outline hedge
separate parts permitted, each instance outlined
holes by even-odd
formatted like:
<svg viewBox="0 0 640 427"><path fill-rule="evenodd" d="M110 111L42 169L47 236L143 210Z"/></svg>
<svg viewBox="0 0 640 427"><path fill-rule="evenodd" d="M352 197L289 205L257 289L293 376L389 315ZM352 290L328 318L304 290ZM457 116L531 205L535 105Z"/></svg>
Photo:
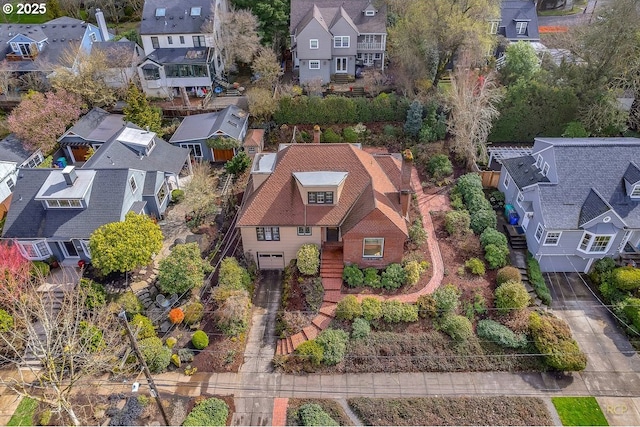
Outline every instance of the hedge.
<svg viewBox="0 0 640 427"><path fill-rule="evenodd" d="M362 312L362 316L369 322L373 321L378 320L382 317L382 303L379 299L372 297L364 297L361 304Z"/></svg>
<svg viewBox="0 0 640 427"><path fill-rule="evenodd" d="M382 317L385 322L390 323L410 322L414 322L418 320L418 306L413 304L392 300L386 300L382 302Z"/></svg>
<svg viewBox="0 0 640 427"><path fill-rule="evenodd" d="M328 413L324 411L320 405L313 403L308 403L301 406L298 410L298 416L302 426L339 426L339 423L331 417Z"/></svg>
<svg viewBox="0 0 640 427"><path fill-rule="evenodd" d="M586 367L587 359L585 354L581 351L576 341L572 338L569 326L563 320L550 316L542 316L535 312L531 312L529 320L529 329L535 345L538 351L544 355L547 365L559 371L583 371Z"/></svg>
<svg viewBox="0 0 640 427"><path fill-rule="evenodd" d="M215 398L209 398L197 404L182 423L183 426L225 426L228 416L229 409L227 405L223 400Z"/></svg>
<svg viewBox="0 0 640 427"><path fill-rule="evenodd" d="M347 295L339 301L336 307L335 315L338 320L346 320L350 321L358 317L361 317L363 313L362 308L360 303L354 295Z"/></svg>
<svg viewBox="0 0 640 427"><path fill-rule="evenodd" d="M527 260L527 268L529 281L534 290L536 294L545 305L549 306L552 302L552 298L548 287L542 275L538 261L534 258L533 258L529 252Z"/></svg>
<svg viewBox="0 0 640 427"><path fill-rule="evenodd" d="M527 343L527 337L523 334L517 334L507 327L499 323L489 319L479 320L477 327L477 334L480 338L497 343L499 346L517 349L526 347Z"/></svg>
<svg viewBox="0 0 640 427"><path fill-rule="evenodd" d="M296 257L297 257L297 267L300 272L305 275L314 275L318 273L320 261L319 257L320 253L318 246L314 244L304 244L298 249Z"/></svg>
<svg viewBox="0 0 640 427"><path fill-rule="evenodd" d="M640 288L640 269L632 267L621 267L613 269L611 274L611 278L614 285L619 289L625 291L632 291Z"/></svg>

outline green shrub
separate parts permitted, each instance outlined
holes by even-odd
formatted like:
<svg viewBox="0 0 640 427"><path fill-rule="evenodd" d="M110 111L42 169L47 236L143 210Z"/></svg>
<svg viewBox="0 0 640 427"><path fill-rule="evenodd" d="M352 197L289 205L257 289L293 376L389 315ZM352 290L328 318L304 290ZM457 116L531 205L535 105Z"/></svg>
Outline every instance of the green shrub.
<svg viewBox="0 0 640 427"><path fill-rule="evenodd" d="M453 209L458 210L464 210L465 206L463 200L462 201L462 196L455 188L451 190L450 195L450 203Z"/></svg>
<svg viewBox="0 0 640 427"><path fill-rule="evenodd" d="M536 294L545 305L550 305L552 300L551 296L550 291L542 275L538 261L529 254L528 253L527 262L527 268L529 281L534 290Z"/></svg>
<svg viewBox="0 0 640 427"><path fill-rule="evenodd" d="M507 263L509 252L508 246L497 246L493 244L488 244L485 248L485 254L484 256L490 269L494 269L504 267Z"/></svg>
<svg viewBox="0 0 640 427"><path fill-rule="evenodd" d="M226 426L229 410L227 404L222 400L215 398L209 398L198 403L186 417L182 424L184 426Z"/></svg>
<svg viewBox="0 0 640 427"><path fill-rule="evenodd" d="M480 259L476 258L471 258L465 262L465 268L475 275L481 276L485 274L485 268L484 264Z"/></svg>
<svg viewBox="0 0 640 427"><path fill-rule="evenodd" d="M347 295L339 301L336 307L335 315L338 320L346 320L350 321L358 317L362 316L362 308L360 303L357 298L353 295Z"/></svg>
<svg viewBox="0 0 640 427"><path fill-rule="evenodd" d="M453 168L452 164L450 160L446 155L442 154L438 154L430 158L427 164L427 170L432 177L437 180L441 180L444 178L453 174Z"/></svg>
<svg viewBox="0 0 640 427"><path fill-rule="evenodd" d="M316 340L323 348L323 362L327 365L335 365L343 360L346 352L346 344L348 340L348 335L345 331L337 329L326 329L319 334Z"/></svg>
<svg viewBox="0 0 640 427"><path fill-rule="evenodd" d="M143 339L138 342L140 350L148 366L149 370L153 373L161 373L169 366L172 353L170 349L162 344L162 340L159 338L155 336Z"/></svg>
<svg viewBox="0 0 640 427"><path fill-rule="evenodd" d="M297 259L296 264L298 269L302 274L307 275L314 275L318 273L320 261L320 252L317 245L313 244L303 244L297 252Z"/></svg>
<svg viewBox="0 0 640 427"><path fill-rule="evenodd" d="M392 125L386 124L383 128L383 135L391 137L395 137L399 135L399 129Z"/></svg>
<svg viewBox="0 0 640 427"><path fill-rule="evenodd" d="M44 278L49 274L50 270L50 266L46 262L40 261L31 261L30 273L31 277L38 278Z"/></svg>
<svg viewBox="0 0 640 427"><path fill-rule="evenodd" d="M439 323L438 327L455 341L459 342L468 340L473 334L473 330L472 325L468 318L464 316L452 314L448 314L443 316Z"/></svg>
<svg viewBox="0 0 640 427"><path fill-rule="evenodd" d="M474 231L475 234L481 234L485 229L490 228L495 228L497 224L497 219L495 211L489 207L490 208L484 208L476 211L471 214L470 228Z"/></svg>
<svg viewBox="0 0 640 427"><path fill-rule="evenodd" d="M220 263L218 285L221 287L225 287L238 290L248 290L249 286L251 283L251 277L245 268L241 267L236 259L232 257L227 257Z"/></svg>
<svg viewBox="0 0 640 427"><path fill-rule="evenodd" d="M378 288L381 286L380 277L376 268L370 267L364 269L364 282L365 286L374 288Z"/></svg>
<svg viewBox="0 0 640 427"><path fill-rule="evenodd" d="M325 129L321 134L321 142L330 143L338 143L342 141L342 137L332 129L330 128Z"/></svg>
<svg viewBox="0 0 640 427"><path fill-rule="evenodd" d="M622 300L622 310L626 317L628 321L632 324L636 331L636 332L640 332L640 298L627 297Z"/></svg>
<svg viewBox="0 0 640 427"><path fill-rule="evenodd" d="M165 340L165 344L169 349L173 349L177 343L177 339L174 337L169 337ZM177 356L176 354L175 356Z"/></svg>
<svg viewBox="0 0 640 427"><path fill-rule="evenodd" d="M418 100L414 100L409 107L404 125L404 133L408 136L414 138L418 138L423 122L423 106Z"/></svg>
<svg viewBox="0 0 640 427"><path fill-rule="evenodd" d="M136 295L132 291L128 291L121 294L120 295L117 300L117 304L124 310L129 318L130 318L137 314L141 313L144 307Z"/></svg>
<svg viewBox="0 0 640 427"><path fill-rule="evenodd" d="M438 114L437 111L438 105L434 103L427 105L426 108L425 118L419 133L419 140L422 142L431 142L445 139L447 129L446 116L442 113Z"/></svg>
<svg viewBox="0 0 640 427"><path fill-rule="evenodd" d="M182 363L188 363L193 361L194 359L194 354L192 350L185 348L183 348L178 350L177 354L179 358Z"/></svg>
<svg viewBox="0 0 640 427"><path fill-rule="evenodd" d="M603 281L599 287L601 293L606 302L614 304L619 302L625 299L629 293L621 291L614 285L609 281Z"/></svg>
<svg viewBox="0 0 640 427"><path fill-rule="evenodd" d="M408 230L409 234L409 239L411 243L417 246L421 246L425 242L427 238L427 234L424 228L423 223L421 218L416 218L411 225Z"/></svg>
<svg viewBox="0 0 640 427"><path fill-rule="evenodd" d="M487 228L480 234L480 242L482 247L484 248L488 245L491 244L495 245L499 247L507 246L508 242L505 235L494 228Z"/></svg>
<svg viewBox="0 0 640 427"><path fill-rule="evenodd" d="M13 316L9 314L6 310L2 309L0 309L0 332L7 332L13 328L14 326L14 320Z"/></svg>
<svg viewBox="0 0 640 427"><path fill-rule="evenodd" d="M103 348L105 344L104 337L102 330L96 326L84 320L79 322L78 326L78 330L80 333L80 341L82 346L88 350L88 352L93 353L98 351Z"/></svg>
<svg viewBox="0 0 640 427"><path fill-rule="evenodd" d="M366 319L362 318L357 318L353 321L352 326L351 337L354 339L363 339L368 337L371 332L371 328L369 323Z"/></svg>
<svg viewBox="0 0 640 427"><path fill-rule="evenodd" d="M519 348L523 348L527 346L527 337L523 334L516 334L509 328L499 323L489 319L488 319L478 321L477 330L477 334L480 338L497 343L498 344L503 347L518 349Z"/></svg>
<svg viewBox="0 0 640 427"><path fill-rule="evenodd" d="M410 261L404 266L405 280L407 285L412 286L416 285L419 281L421 276L426 270L425 265L417 261Z"/></svg>
<svg viewBox="0 0 640 427"><path fill-rule="evenodd" d="M250 300L247 291L236 291L237 293L226 298L215 311L215 316L217 319L217 326L228 336L237 336L246 331L249 325L250 309Z"/></svg>
<svg viewBox="0 0 640 427"><path fill-rule="evenodd" d="M52 417L52 413L51 409L47 408L40 415L39 421L39 425L44 426L48 426L50 422Z"/></svg>
<svg viewBox="0 0 640 427"><path fill-rule="evenodd" d="M182 201L184 199L185 195L184 190L178 189L173 189L171 193L171 199L174 203L178 203Z"/></svg>
<svg viewBox="0 0 640 427"><path fill-rule="evenodd" d="M347 284L351 288L362 286L364 283L364 273L359 269L357 265L348 265L344 267L343 274L343 279Z"/></svg>
<svg viewBox="0 0 640 427"><path fill-rule="evenodd" d="M518 268L511 266L507 266L498 270L496 276L496 282L498 286L506 282L511 281L520 282L522 279L521 274Z"/></svg>
<svg viewBox="0 0 640 427"><path fill-rule="evenodd" d="M418 306L413 304L405 303L394 300L386 300L382 302L382 318L385 322L390 323L410 322L414 322L418 320Z"/></svg>
<svg viewBox="0 0 640 427"><path fill-rule="evenodd" d="M155 337L156 333L155 328L151 320L147 317L137 313L129 323L132 331L136 336L139 340L151 337Z"/></svg>
<svg viewBox="0 0 640 427"><path fill-rule="evenodd" d="M462 196L465 202L474 194L482 193L483 188L482 183L480 176L476 173L468 173L459 177L456 183L455 187L459 192Z"/></svg>
<svg viewBox="0 0 640 427"><path fill-rule="evenodd" d="M463 235L470 230L470 222L471 220L469 212L465 210L454 210L447 213L445 217L445 228L450 235L454 236L458 236Z"/></svg>
<svg viewBox="0 0 640 427"><path fill-rule="evenodd" d="M335 420L326 412L322 408L319 404L312 403L308 403L300 406L298 410L298 417L302 426L339 426L339 423Z"/></svg>
<svg viewBox="0 0 640 427"><path fill-rule="evenodd" d="M452 284L445 284L447 285L441 286L434 291L433 296L438 314L443 315L453 312L458 308L459 304L460 290Z"/></svg>
<svg viewBox="0 0 640 427"><path fill-rule="evenodd" d="M199 330L193 333L191 341L193 345L196 349L201 350L205 348L209 345L209 338L207 334L203 331Z"/></svg>
<svg viewBox="0 0 640 427"><path fill-rule="evenodd" d="M314 366L319 366L323 359L324 355L324 351L322 346L314 340L309 340L304 342L297 347L295 351L296 355L301 358L301 359L310 363Z"/></svg>
<svg viewBox="0 0 640 427"><path fill-rule="evenodd" d="M81 278L79 284L80 288L85 294L85 304L86 308L90 310L103 307L106 303L107 292L102 284L93 281L85 278Z"/></svg>
<svg viewBox="0 0 640 427"><path fill-rule="evenodd" d="M437 308L435 298L430 294L426 294L418 297L416 303L419 310L419 315L424 318L429 317L435 317L437 314Z"/></svg>
<svg viewBox="0 0 640 427"><path fill-rule="evenodd" d="M353 128L349 127L343 129L343 138L345 142L350 143L354 143L358 141L358 135Z"/></svg>
<svg viewBox="0 0 640 427"><path fill-rule="evenodd" d="M473 296L472 301L464 301L463 306L463 311L465 316L472 322L477 314L486 314L487 310L487 306L486 301L484 297L481 293L477 291Z"/></svg>
<svg viewBox="0 0 640 427"><path fill-rule="evenodd" d="M625 291L633 291L640 288L640 269L632 267L619 267L612 270L611 275L611 279L613 284L619 289Z"/></svg>
<svg viewBox="0 0 640 427"><path fill-rule="evenodd" d="M191 302L186 305L183 311L184 313L184 323L188 325L192 325L199 322L203 317L204 311L204 307L202 303L198 302Z"/></svg>
<svg viewBox="0 0 640 427"><path fill-rule="evenodd" d="M381 276L381 284L384 289L390 290L394 290L399 288L405 283L406 277L404 270L401 265L397 263L389 264Z"/></svg>
<svg viewBox="0 0 640 427"><path fill-rule="evenodd" d="M379 299L372 297L364 297L361 303L362 315L364 319L370 322L378 320L382 317L382 303Z"/></svg>
<svg viewBox="0 0 640 427"><path fill-rule="evenodd" d="M230 160L225 163L225 170L230 174L235 175L239 175L243 173L247 169L251 163L251 159L244 151L240 151Z"/></svg>
<svg viewBox="0 0 640 427"><path fill-rule="evenodd" d="M609 257L605 257L594 261L592 269L600 273L611 272L616 266L614 259Z"/></svg>
<svg viewBox="0 0 640 427"><path fill-rule="evenodd" d="M495 292L495 303L499 313L501 314L505 314L513 310L519 310L528 306L530 301L530 297L524 285L521 282L509 281L498 286Z"/></svg>
<svg viewBox="0 0 640 427"><path fill-rule="evenodd" d="M581 371L585 369L587 361L586 355L582 353L576 341L572 338L569 326L563 320L550 316L542 316L535 312L531 312L529 320L529 328L531 336L538 351L544 355L547 365L559 371Z"/></svg>
<svg viewBox="0 0 640 427"><path fill-rule="evenodd" d="M172 250L168 257L161 260L159 264L158 281L158 287L163 294L182 294L194 288L202 286L206 271L210 271L209 265L206 261L202 259L199 247L197 243L177 244Z"/></svg>

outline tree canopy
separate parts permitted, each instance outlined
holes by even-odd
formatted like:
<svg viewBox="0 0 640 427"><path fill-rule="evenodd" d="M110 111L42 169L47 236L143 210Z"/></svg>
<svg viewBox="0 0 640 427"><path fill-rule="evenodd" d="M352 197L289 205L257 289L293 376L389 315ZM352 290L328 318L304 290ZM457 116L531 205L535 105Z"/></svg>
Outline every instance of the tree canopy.
<svg viewBox="0 0 640 427"><path fill-rule="evenodd" d="M232 0L233 5L241 9L249 9L258 18L259 24L259 33L264 44L270 44L275 47L279 47L285 44L288 37L289 1L285 0Z"/></svg>
<svg viewBox="0 0 640 427"><path fill-rule="evenodd" d="M132 83L127 90L126 99L127 104L123 109L126 121L129 121L143 128L149 127L150 130L154 132L161 138L163 134L162 127L162 112L159 108L151 106L144 93L136 85Z"/></svg>

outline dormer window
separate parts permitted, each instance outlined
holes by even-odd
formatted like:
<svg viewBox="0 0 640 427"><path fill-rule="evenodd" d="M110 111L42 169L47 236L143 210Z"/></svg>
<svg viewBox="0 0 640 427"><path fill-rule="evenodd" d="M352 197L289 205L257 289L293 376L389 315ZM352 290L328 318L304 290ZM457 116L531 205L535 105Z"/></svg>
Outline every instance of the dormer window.
<svg viewBox="0 0 640 427"><path fill-rule="evenodd" d="M548 173L550 168L549 164L545 162L542 170L542 174L545 176L547 176Z"/></svg>
<svg viewBox="0 0 640 427"><path fill-rule="evenodd" d="M47 209L48 208L83 208L81 200L69 199L54 199L52 200L46 200Z"/></svg>
<svg viewBox="0 0 640 427"><path fill-rule="evenodd" d="M333 192L317 192L309 191L308 194L308 204L333 204Z"/></svg>
<svg viewBox="0 0 640 427"><path fill-rule="evenodd" d="M535 163L536 167L540 169L542 165L543 160L541 155L538 155Z"/></svg>
<svg viewBox="0 0 640 427"><path fill-rule="evenodd" d="M631 191L630 197L636 199L640 199L640 184L636 184L633 188L632 193Z"/></svg>
<svg viewBox="0 0 640 427"><path fill-rule="evenodd" d="M152 139L149 144L147 148L147 155L149 155L155 146L156 145L155 140L156 139Z"/></svg>
<svg viewBox="0 0 640 427"><path fill-rule="evenodd" d="M164 17L166 14L166 8L156 8L155 15L157 17Z"/></svg>
<svg viewBox="0 0 640 427"><path fill-rule="evenodd" d="M191 10L190 15L193 16L200 16L201 14L201 7L192 7Z"/></svg>
<svg viewBox="0 0 640 427"><path fill-rule="evenodd" d="M130 180L129 182L132 193L135 193L137 189L137 184L134 176L131 176Z"/></svg>
<svg viewBox="0 0 640 427"><path fill-rule="evenodd" d="M518 21L520 22L516 22L516 31L517 35L526 35L527 31L527 24L529 23L522 21Z"/></svg>

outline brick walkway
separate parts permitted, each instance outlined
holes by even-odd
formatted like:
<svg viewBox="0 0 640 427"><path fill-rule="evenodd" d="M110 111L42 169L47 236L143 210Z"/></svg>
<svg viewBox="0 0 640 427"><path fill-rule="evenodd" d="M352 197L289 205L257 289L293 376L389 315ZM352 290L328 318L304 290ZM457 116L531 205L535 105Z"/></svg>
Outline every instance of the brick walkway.
<svg viewBox="0 0 640 427"><path fill-rule="evenodd" d="M288 402L289 398L274 398L274 406L272 419L271 426L286 426L286 415Z"/></svg>

